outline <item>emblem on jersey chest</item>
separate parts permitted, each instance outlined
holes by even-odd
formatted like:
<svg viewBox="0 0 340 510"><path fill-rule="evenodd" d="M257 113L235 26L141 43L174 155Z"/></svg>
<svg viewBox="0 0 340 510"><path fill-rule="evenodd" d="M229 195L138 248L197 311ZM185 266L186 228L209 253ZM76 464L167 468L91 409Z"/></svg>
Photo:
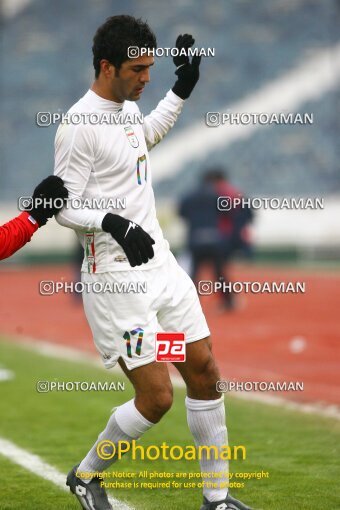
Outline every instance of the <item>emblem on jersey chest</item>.
<svg viewBox="0 0 340 510"><path fill-rule="evenodd" d="M137 148L139 145L138 139L132 127L130 126L126 126L128 127L124 127L125 132L128 140L130 144L133 148Z"/></svg>

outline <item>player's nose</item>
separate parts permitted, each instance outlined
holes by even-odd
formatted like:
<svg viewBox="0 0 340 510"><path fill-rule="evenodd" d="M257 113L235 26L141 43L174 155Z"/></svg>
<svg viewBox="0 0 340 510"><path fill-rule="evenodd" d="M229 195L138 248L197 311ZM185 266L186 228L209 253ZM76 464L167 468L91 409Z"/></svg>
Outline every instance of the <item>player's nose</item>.
<svg viewBox="0 0 340 510"><path fill-rule="evenodd" d="M140 78L140 80L143 86L146 82L147 84L150 80L150 73L149 69L145 69L142 74Z"/></svg>

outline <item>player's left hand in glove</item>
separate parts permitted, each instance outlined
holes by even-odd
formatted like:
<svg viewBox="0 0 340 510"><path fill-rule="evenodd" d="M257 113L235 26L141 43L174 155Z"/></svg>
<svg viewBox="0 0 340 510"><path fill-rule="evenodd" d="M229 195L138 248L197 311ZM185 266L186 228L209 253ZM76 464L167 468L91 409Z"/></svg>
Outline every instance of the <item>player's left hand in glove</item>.
<svg viewBox="0 0 340 510"><path fill-rule="evenodd" d="M63 180L59 177L51 175L46 178L35 188L32 199L33 207L27 210L30 214L37 222L41 226L45 225L48 219L60 211L63 206L65 201L68 196L68 190L65 188Z"/></svg>
<svg viewBox="0 0 340 510"><path fill-rule="evenodd" d="M199 78L199 68L201 60L201 56L193 56L191 62L188 55L180 55L173 57L173 61L177 68L175 74L179 77L172 89L173 92L182 99L187 99L190 95L196 84ZM195 41L192 36L188 34L179 35L176 41L176 48L188 50L188 48L192 47Z"/></svg>
<svg viewBox="0 0 340 510"><path fill-rule="evenodd" d="M114 239L118 242L123 249L127 257L129 262L132 267L139 266L143 263L147 263L149 259L154 258L154 251L152 246L155 242L148 233L147 233L137 224L121 216L110 213L107 213L102 222L103 231L110 233Z"/></svg>

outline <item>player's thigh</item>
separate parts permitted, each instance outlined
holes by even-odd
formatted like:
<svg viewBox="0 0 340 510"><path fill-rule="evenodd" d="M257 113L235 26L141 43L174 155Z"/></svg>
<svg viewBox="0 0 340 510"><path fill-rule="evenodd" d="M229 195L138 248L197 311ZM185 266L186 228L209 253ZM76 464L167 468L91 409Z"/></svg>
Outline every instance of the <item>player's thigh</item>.
<svg viewBox="0 0 340 510"><path fill-rule="evenodd" d="M167 269L168 280L164 305L160 307L157 317L160 325L165 332L181 332L185 334L185 340L187 345L198 340L208 337L210 333L197 293L195 286L188 274L180 267L172 254L170 254Z"/></svg>
<svg viewBox="0 0 340 510"><path fill-rule="evenodd" d="M147 395L152 400L155 394L170 392L172 395L172 386L168 370L167 363L153 362L130 370L128 369L124 360L121 357L118 362L123 371L130 381L134 388L137 395Z"/></svg>

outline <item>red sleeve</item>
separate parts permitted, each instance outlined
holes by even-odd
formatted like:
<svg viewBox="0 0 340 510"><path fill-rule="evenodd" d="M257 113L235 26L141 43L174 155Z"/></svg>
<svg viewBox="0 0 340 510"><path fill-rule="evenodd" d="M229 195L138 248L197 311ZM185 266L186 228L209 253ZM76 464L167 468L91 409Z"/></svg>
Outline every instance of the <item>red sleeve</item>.
<svg viewBox="0 0 340 510"><path fill-rule="evenodd" d="M38 223L30 216L28 212L23 212L17 217L0 227L0 260L4 259L10 256L22 247L28 242L29 242L33 234L39 227Z"/></svg>

